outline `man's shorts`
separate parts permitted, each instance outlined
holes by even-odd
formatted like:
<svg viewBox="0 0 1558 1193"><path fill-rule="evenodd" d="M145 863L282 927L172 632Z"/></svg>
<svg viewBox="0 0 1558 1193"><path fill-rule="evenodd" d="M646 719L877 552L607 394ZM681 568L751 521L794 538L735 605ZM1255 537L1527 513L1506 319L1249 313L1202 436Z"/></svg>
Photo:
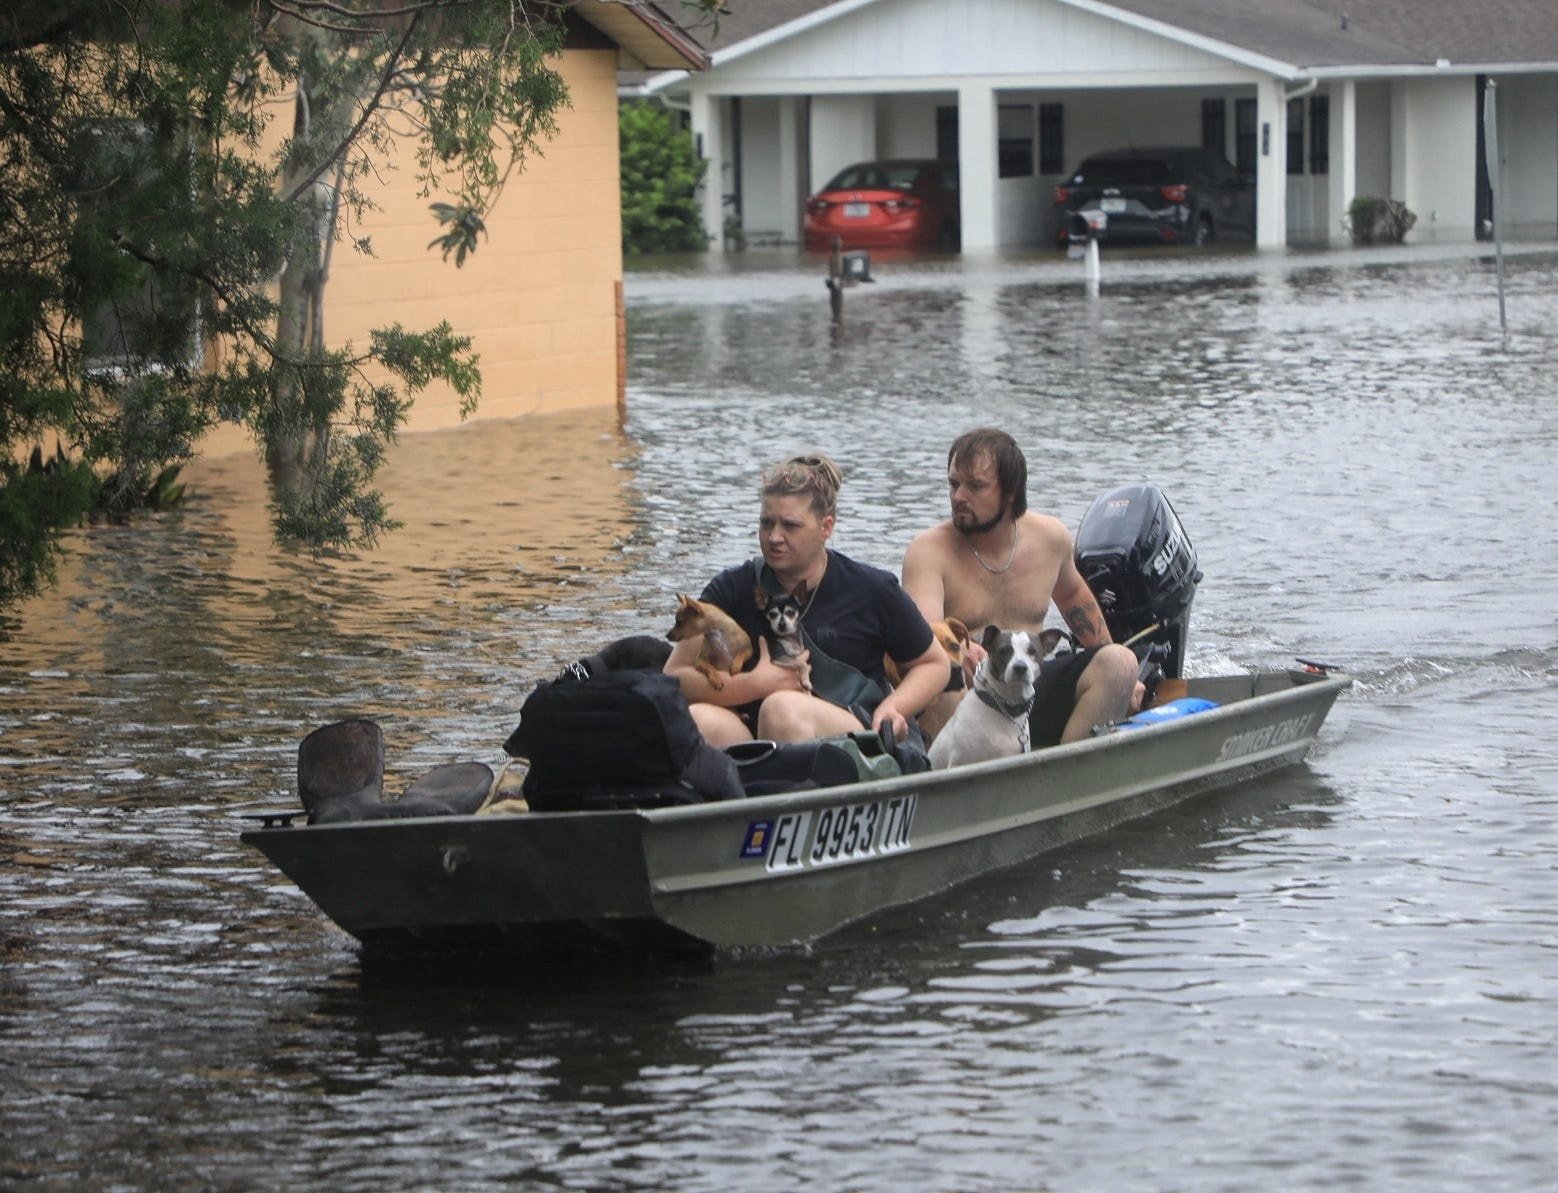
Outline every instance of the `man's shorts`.
<svg viewBox="0 0 1558 1193"><path fill-rule="evenodd" d="M1076 703L1076 686L1080 676L1100 648L1094 647L1078 651L1060 654L1043 662L1035 689L1035 697L1030 716L1030 748L1035 750L1058 744Z"/></svg>

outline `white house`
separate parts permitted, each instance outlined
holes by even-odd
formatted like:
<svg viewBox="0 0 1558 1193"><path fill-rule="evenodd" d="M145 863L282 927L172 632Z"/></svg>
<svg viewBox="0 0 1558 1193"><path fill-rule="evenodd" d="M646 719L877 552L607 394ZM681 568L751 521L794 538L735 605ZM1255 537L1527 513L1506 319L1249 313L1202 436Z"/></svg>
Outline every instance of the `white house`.
<svg viewBox="0 0 1558 1193"><path fill-rule="evenodd" d="M705 226L717 231L733 218L749 240L797 241L804 197L844 165L871 158L936 156L959 162L964 250L1052 243L1056 229L1052 187L1089 152L1135 144L1213 144L1256 178L1258 246L1341 241L1348 203L1361 194L1401 199L1419 216L1412 240L1466 240L1487 235L1494 207L1483 143L1485 93L1492 88L1503 178L1495 177L1506 235L1558 236L1558 0L972 0L734 0L713 41L710 71L651 75L644 91L690 111L692 128L710 168L704 201Z"/></svg>

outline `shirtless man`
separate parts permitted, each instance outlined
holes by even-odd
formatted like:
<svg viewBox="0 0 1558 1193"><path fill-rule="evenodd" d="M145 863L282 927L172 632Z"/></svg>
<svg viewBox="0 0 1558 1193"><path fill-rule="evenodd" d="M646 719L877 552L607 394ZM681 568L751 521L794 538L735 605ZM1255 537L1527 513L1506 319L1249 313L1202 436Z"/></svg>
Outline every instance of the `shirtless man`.
<svg viewBox="0 0 1558 1193"><path fill-rule="evenodd" d="M968 676L983 653L977 643L984 626L994 624L1005 630L1042 630L1052 600L1081 650L1046 662L1031 717L1032 748L1087 738L1095 726L1122 720L1137 696L1138 660L1129 647L1113 644L1097 600L1076 568L1072 538L1059 519L1027 510L1025 457L1009 434L983 427L958 437L948 453L951 517L914 537L903 560L902 585L929 623L955 616L967 625L974 640L963 654ZM920 716L921 725L932 738L953 712L963 691L948 691Z"/></svg>

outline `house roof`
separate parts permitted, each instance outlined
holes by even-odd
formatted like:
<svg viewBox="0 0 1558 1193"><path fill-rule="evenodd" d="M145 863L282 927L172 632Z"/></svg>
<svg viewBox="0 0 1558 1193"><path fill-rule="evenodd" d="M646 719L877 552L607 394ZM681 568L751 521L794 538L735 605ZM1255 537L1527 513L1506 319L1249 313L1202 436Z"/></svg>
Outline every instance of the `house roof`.
<svg viewBox="0 0 1558 1193"><path fill-rule="evenodd" d="M1454 67L1558 65L1558 3L1553 0L1056 0L1145 28L1190 35L1202 44L1213 43L1289 65L1291 72L1437 67L1445 59ZM712 38L699 35L718 63L870 4L891 0L733 0Z"/></svg>
<svg viewBox="0 0 1558 1193"><path fill-rule="evenodd" d="M572 11L606 36L639 64L646 68L657 70L703 70L709 67L709 55L705 47L652 0L575 0Z"/></svg>
<svg viewBox="0 0 1558 1193"><path fill-rule="evenodd" d="M1230 43L1301 68L1437 65L1443 60L1459 66L1558 63L1558 5L1551 0L1331 0L1112 0L1110 7Z"/></svg>

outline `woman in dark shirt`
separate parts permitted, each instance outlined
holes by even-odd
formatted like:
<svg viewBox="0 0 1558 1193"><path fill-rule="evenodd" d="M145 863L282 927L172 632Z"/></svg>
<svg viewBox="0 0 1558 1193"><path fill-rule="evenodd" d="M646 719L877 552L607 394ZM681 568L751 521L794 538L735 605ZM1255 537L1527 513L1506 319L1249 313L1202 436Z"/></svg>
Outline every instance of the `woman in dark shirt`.
<svg viewBox="0 0 1558 1193"><path fill-rule="evenodd" d="M705 739L718 747L757 737L779 741L798 741L888 724L899 741L909 734L909 723L946 685L949 661L917 609L891 573L856 561L826 546L835 524L840 472L826 455L793 456L764 474L759 532L761 559L724 570L706 586L700 598L714 603L741 624L756 645L751 666L716 689L694 666L702 641L696 638L678 643L664 669L679 681ZM875 683L856 683L853 694L871 693L865 707L828 700L827 684L817 683L813 694L803 690L798 670L773 662L754 594L760 585L793 593L804 582L806 593L801 623L809 640L813 678L824 672L818 652ZM882 662L885 653L899 665L903 678L897 689L887 689Z"/></svg>

